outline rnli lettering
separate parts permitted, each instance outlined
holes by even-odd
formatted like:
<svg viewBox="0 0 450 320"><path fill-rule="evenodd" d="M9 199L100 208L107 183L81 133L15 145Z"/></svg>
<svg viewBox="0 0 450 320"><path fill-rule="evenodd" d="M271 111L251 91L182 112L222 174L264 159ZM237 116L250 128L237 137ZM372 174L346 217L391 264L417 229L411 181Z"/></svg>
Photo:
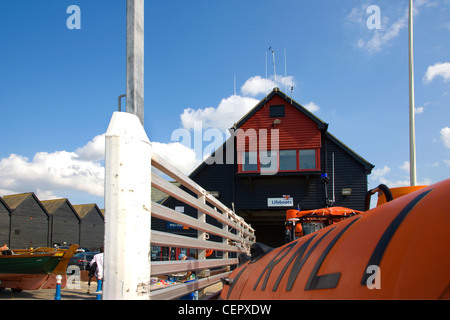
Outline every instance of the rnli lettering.
<svg viewBox="0 0 450 320"><path fill-rule="evenodd" d="M317 276L318 271L323 262L330 251L345 231L351 227L354 223L360 219L360 216L346 225L330 243L321 255L314 268L307 282L305 289L306 290L329 289L336 288L340 277L341 273L325 274L327 275Z"/></svg>
<svg viewBox="0 0 450 320"><path fill-rule="evenodd" d="M286 263L278 276L272 289L273 292L277 291L280 283L290 265L294 263L289 274L286 287L286 291L291 291L296 280L303 266L313 252L321 242L324 239L337 227L331 228L323 235L310 247L311 243L319 235L315 233L298 248ZM339 239L360 217L357 217L349 223L335 236L322 253L315 265L308 279L305 290L313 290L333 288L337 286L341 273L336 273L319 276L317 274L322 264L333 247ZM295 248L298 242L292 242L284 247L266 266L258 277L252 291L256 290L265 273L265 277L260 290L264 291L273 269L280 262Z"/></svg>
<svg viewBox="0 0 450 320"><path fill-rule="evenodd" d="M372 274L365 272L371 265L380 266L381 260L388 245L390 241L394 234L401 224L406 217L417 204L427 195L432 191L432 189L427 191L420 194L409 203L394 219L388 227L383 234L374 250L370 259L366 267L361 281L361 285L366 285L370 282L369 278Z"/></svg>

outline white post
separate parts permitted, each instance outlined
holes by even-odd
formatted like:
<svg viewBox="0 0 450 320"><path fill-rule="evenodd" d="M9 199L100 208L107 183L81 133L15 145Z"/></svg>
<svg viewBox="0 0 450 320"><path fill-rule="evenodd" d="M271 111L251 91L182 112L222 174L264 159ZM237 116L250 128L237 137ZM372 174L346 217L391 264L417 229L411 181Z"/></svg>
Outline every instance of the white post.
<svg viewBox="0 0 450 320"><path fill-rule="evenodd" d="M134 299L149 299L150 272L151 210L151 145L138 117L134 114L114 112L106 134L105 181L105 234L104 257L104 279L103 300Z"/></svg>
<svg viewBox="0 0 450 320"><path fill-rule="evenodd" d="M409 5L409 110L410 122L409 120L410 128L410 182L411 186L416 186L417 182L416 175L416 159L415 136L415 106L414 83L414 67L413 44L413 17L414 13L413 4L413 0L410 0Z"/></svg>
<svg viewBox="0 0 450 320"><path fill-rule="evenodd" d="M127 112L137 115L143 125L144 123L144 0L127 0L127 62L126 66L127 70L126 91L127 102L126 107Z"/></svg>

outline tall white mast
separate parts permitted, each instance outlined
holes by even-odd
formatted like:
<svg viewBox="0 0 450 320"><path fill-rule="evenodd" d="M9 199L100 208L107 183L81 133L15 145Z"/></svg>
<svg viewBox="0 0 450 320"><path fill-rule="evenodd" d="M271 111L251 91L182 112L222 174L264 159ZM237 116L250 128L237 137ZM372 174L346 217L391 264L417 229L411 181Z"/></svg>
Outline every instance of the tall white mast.
<svg viewBox="0 0 450 320"><path fill-rule="evenodd" d="M417 183L416 174L416 159L415 136L415 107L414 84L414 67L413 44L413 14L414 16L413 0L410 0L409 3L409 110L410 138L410 185L415 187Z"/></svg>

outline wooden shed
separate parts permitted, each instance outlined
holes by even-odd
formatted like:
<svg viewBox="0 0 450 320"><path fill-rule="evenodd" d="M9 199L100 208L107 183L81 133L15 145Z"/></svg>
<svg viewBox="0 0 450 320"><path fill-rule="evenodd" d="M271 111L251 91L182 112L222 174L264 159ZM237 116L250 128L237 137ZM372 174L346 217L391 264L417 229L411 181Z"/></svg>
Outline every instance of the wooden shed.
<svg viewBox="0 0 450 320"><path fill-rule="evenodd" d="M69 199L56 199L54 200L49 200L41 201L47 211L50 215L50 244L59 246L63 245L78 244L80 243L80 226L81 220L76 211L68 200Z"/></svg>
<svg viewBox="0 0 450 320"><path fill-rule="evenodd" d="M2 246L5 242L9 247L10 241L10 224L11 210L3 199L0 196L0 246Z"/></svg>
<svg viewBox="0 0 450 320"><path fill-rule="evenodd" d="M80 227L80 247L86 247L93 251L98 251L104 244L104 234L105 230L104 225L104 213L100 210L96 204L86 204L82 205L73 205L73 207L77 213L81 220Z"/></svg>
<svg viewBox="0 0 450 320"><path fill-rule="evenodd" d="M31 192L32 193L27 193L4 196L3 199L11 210L9 248L16 249L43 247L49 246L49 215L47 211L35 194Z"/></svg>

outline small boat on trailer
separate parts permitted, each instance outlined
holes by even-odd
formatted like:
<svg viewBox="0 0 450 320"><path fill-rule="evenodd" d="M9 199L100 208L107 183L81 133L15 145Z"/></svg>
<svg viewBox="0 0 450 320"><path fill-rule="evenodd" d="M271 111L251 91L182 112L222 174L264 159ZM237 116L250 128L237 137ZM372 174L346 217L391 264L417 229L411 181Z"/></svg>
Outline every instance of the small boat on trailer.
<svg viewBox="0 0 450 320"><path fill-rule="evenodd" d="M52 248L39 248L32 250L26 250L24 249L3 251L0 255L0 289L9 288L15 291L46 289L56 289L56 276L62 275L61 288L64 288L67 282L67 277L66 273L68 264L71 258L79 247L78 245L71 245L67 250Z"/></svg>

